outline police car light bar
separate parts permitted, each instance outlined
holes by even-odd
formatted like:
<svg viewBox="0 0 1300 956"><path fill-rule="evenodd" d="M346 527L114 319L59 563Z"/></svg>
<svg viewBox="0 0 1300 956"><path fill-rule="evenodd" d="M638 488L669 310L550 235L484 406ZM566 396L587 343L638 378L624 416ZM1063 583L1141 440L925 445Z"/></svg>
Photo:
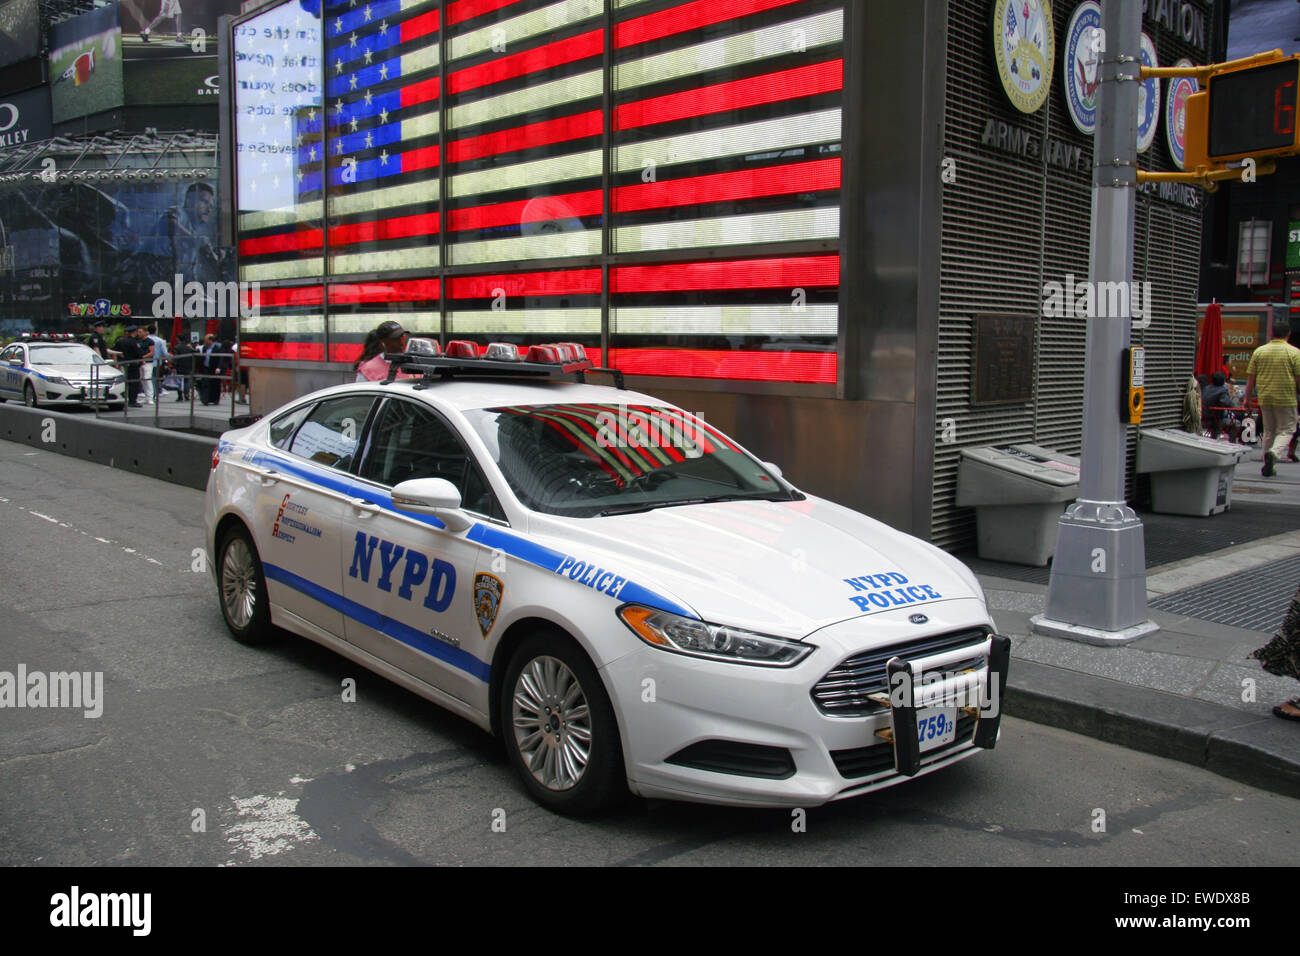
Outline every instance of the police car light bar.
<svg viewBox="0 0 1300 956"><path fill-rule="evenodd" d="M499 343L492 343L483 357L472 358L448 354L440 356L407 352L388 355L389 370L383 384L395 381L399 372L422 374L423 379L417 388L425 386L436 377L445 379L470 376L549 378L559 375L575 375L578 382L586 382L585 372L591 371L612 374L617 388L625 389L622 370L595 367L586 357L576 361L559 360L560 350L553 346L534 346L529 349L529 359L525 361L495 357L511 354ZM517 351L513 345L507 346L517 357ZM547 361L545 357L555 357L557 361ZM564 355L571 354L566 348Z"/></svg>

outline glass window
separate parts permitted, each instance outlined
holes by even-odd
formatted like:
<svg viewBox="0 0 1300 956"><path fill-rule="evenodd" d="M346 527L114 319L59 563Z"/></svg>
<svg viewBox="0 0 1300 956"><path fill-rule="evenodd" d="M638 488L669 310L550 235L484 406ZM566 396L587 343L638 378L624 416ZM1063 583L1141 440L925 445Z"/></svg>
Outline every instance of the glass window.
<svg viewBox="0 0 1300 956"><path fill-rule="evenodd" d="M269 430L269 441L274 447L287 450L291 439L296 428L313 406L307 404L281 416L272 423Z"/></svg>
<svg viewBox="0 0 1300 956"><path fill-rule="evenodd" d="M347 470L352 465L358 442L358 438L374 402L374 395L355 395L321 402L305 420L294 436L289 450L294 454L339 470Z"/></svg>
<svg viewBox="0 0 1300 956"><path fill-rule="evenodd" d="M412 402L392 400L384 406L371 433L369 445L360 472L363 478L391 487L403 481L421 478L442 478L451 482L460 492L464 509L498 517L502 514L483 476L448 424L431 411Z"/></svg>
<svg viewBox="0 0 1300 956"><path fill-rule="evenodd" d="M540 512L578 517L637 512L674 505L741 500L795 500L799 497L723 434L695 416L669 406L625 406L584 404L500 407L467 411L471 423L492 453L507 483L526 506Z"/></svg>

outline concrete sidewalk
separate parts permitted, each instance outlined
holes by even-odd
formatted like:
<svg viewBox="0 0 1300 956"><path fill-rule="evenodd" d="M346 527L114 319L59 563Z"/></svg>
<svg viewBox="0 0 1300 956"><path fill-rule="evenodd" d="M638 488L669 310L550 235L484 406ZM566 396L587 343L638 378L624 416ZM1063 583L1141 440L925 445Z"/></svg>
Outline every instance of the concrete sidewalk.
<svg viewBox="0 0 1300 956"><path fill-rule="evenodd" d="M979 574L999 631L1012 637L1012 658L1005 709L1009 714L1189 763L1261 788L1300 798L1300 723L1277 719L1270 711L1275 704L1300 695L1300 682L1267 674L1248 654L1269 641L1300 582L1300 464L1278 463L1278 477L1262 479L1258 460L1241 462L1233 487L1233 503L1276 502L1279 534L1148 569L1148 604L1160 631L1121 647L1101 647L1032 633L1030 618L1044 610L1047 586L988 574ZM1189 517L1176 520L1203 524L1217 519ZM1249 626L1233 626L1224 620L1250 620Z"/></svg>

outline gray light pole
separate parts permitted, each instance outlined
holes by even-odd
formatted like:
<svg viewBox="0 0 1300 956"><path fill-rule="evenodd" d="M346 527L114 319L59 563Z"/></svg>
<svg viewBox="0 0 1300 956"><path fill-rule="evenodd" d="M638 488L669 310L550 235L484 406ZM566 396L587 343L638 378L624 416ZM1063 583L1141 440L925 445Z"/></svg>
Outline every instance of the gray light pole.
<svg viewBox="0 0 1300 956"><path fill-rule="evenodd" d="M1087 353L1080 496L1061 516L1045 612L1031 619L1036 632L1098 644L1126 643L1158 629L1147 615L1143 525L1124 500L1127 425L1120 421L1122 355L1130 340L1131 297L1129 310L1116 317L1099 308L1087 320ZM1094 155L1090 273L1095 304L1103 283L1121 282L1131 290L1137 177L1137 105L1141 63L1139 55L1141 0L1102 0L1103 49Z"/></svg>

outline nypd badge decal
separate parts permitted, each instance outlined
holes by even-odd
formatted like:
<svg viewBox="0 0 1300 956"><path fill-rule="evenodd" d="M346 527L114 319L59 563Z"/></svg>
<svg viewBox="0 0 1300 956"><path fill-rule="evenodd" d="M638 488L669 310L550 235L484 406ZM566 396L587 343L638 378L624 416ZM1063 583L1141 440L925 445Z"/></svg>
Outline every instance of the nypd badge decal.
<svg viewBox="0 0 1300 956"><path fill-rule="evenodd" d="M486 639L492 628L499 611L504 586L501 580L489 573L477 573L474 582L474 599L476 616L483 638Z"/></svg>

